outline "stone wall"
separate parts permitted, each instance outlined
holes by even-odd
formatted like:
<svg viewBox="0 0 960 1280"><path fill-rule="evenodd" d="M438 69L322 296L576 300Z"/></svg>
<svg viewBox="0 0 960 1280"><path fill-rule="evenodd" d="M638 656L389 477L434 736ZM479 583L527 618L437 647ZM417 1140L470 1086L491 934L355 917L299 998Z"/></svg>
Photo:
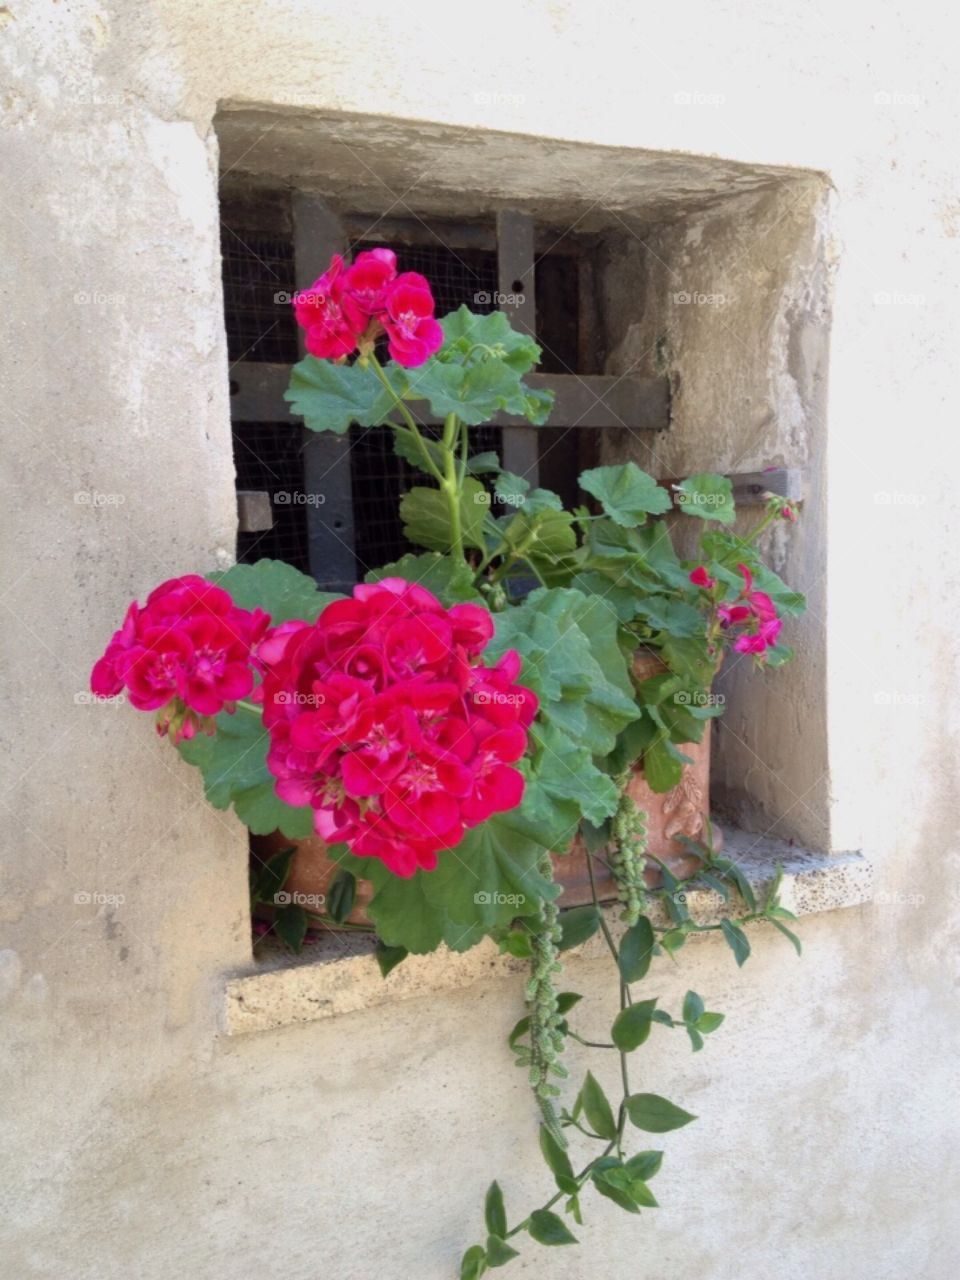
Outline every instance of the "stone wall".
<svg viewBox="0 0 960 1280"><path fill-rule="evenodd" d="M764 706L754 820L779 815L785 766L802 801L784 820L801 837L828 832L833 849L863 848L878 868L876 905L808 920L802 962L780 941L761 936L743 973L711 939L657 984L670 1004L690 985L729 1017L696 1058L663 1033L643 1050L643 1085L675 1097L701 1118L667 1140L658 1211L634 1220L605 1203L591 1205L582 1250L528 1251L516 1274L563 1280L588 1274L868 1280L904 1275L947 1280L957 1273L953 1007L958 725L955 398L958 312L955 58L937 6L828 9L777 0L760 8L698 2L677 11L614 0L604 7L496 0L462 22L446 4L353 8L306 0L13 3L1 10L7 188L3 214L5 452L3 534L5 852L0 886L7 1198L2 1254L8 1276L93 1280L253 1277L442 1280L479 1229L483 1188L498 1175L512 1205L535 1204L544 1184L529 1097L503 1043L522 996L510 981L232 1041L217 1034L224 975L249 963L244 831L204 805L198 781L136 716L84 702L86 673L128 599L169 575L226 561L235 537L227 369L218 268L218 122L255 111L244 155L235 130L222 129L227 166L259 171L282 165L287 133L331 136L331 118L388 152L404 121L427 121L419 186L454 182L468 164L494 199L569 184L596 218L624 217L646 244L629 249L650 287L617 303L624 360L669 327L661 358L679 381L676 430L664 448L676 467L791 462L817 483L790 557L814 590L799 665ZM668 316L670 282L656 256L724 286L750 310L748 348L708 327L715 315ZM586 960L571 965L570 985L588 994L598 1033L612 1015L606 966ZM740 753L723 747L721 781L745 810ZM608 149L582 170L562 139ZM440 131L450 168L438 168L426 142ZM821 350L830 318L828 393ZM386 183L383 206L407 194Z"/></svg>

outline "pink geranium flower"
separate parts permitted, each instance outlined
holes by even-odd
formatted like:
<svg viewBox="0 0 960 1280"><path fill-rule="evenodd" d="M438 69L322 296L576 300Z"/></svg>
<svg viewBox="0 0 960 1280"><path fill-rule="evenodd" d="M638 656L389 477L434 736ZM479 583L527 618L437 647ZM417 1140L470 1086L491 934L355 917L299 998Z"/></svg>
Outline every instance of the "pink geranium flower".
<svg viewBox="0 0 960 1280"><path fill-rule="evenodd" d="M425 278L417 273L409 272L398 276L388 292L383 324L388 336L388 349L392 358L405 367L415 367L421 365L443 345L443 330L434 317L434 302L429 284Z"/></svg>
<svg viewBox="0 0 960 1280"><path fill-rule="evenodd" d="M390 356L404 367L418 367L443 345L443 330L434 316L434 302L428 281L420 273L408 272L397 275L395 253L383 247L361 252L351 266L345 267L342 257L335 254L327 271L306 291L293 296L296 321L305 331L305 345L310 353L319 358L344 359L359 349L364 356L371 352L378 337L386 332Z"/></svg>
<svg viewBox="0 0 960 1280"><path fill-rule="evenodd" d="M717 580L709 576L705 566L701 565L690 573L689 577L689 581L694 585L707 590L713 589L717 584Z"/></svg>
<svg viewBox="0 0 960 1280"><path fill-rule="evenodd" d="M366 325L366 317L354 307L346 289L344 261L340 255L333 255L329 269L306 290L295 294L293 302L297 322L305 331L305 347L315 357L339 359L348 356L356 350L359 337Z"/></svg>
<svg viewBox="0 0 960 1280"><path fill-rule="evenodd" d="M192 738L198 731L213 732L212 720L221 710L233 711L237 700L246 697L253 689L257 662L256 649L269 624L269 616L261 610L249 611L236 607L229 593L195 574L164 582L151 593L144 607L132 602L124 621L91 673L91 691L102 696L116 696L126 687L131 704L139 710L156 711L158 732L171 734L175 741Z"/></svg>
<svg viewBox="0 0 960 1280"><path fill-rule="evenodd" d="M723 629L742 628L733 641L733 647L736 652L756 655L762 659L768 650L776 646L782 627L782 622L769 595L753 588L753 575L745 564L737 564L745 585L735 602L718 604L717 614Z"/></svg>
<svg viewBox="0 0 960 1280"><path fill-rule="evenodd" d="M326 842L345 842L356 856L380 858L396 875L407 877L436 866L438 853L459 843L467 829L519 803L524 790L524 775L513 766L526 751L528 727L538 707L534 693L515 683L520 667L519 655L508 651L493 668L478 661L493 633L493 618L480 606L465 603L446 610L428 590L400 578L355 587L352 598L331 603L314 624L276 628L259 647L266 669L263 688L264 722L271 736L267 763L276 780L276 792L290 804L312 806L316 831Z"/></svg>

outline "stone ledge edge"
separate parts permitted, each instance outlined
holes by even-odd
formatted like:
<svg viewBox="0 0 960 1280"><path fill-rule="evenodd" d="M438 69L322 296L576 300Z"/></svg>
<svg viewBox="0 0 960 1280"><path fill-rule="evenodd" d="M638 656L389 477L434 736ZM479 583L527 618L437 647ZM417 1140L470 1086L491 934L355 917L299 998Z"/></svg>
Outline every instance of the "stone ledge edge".
<svg viewBox="0 0 960 1280"><path fill-rule="evenodd" d="M376 1008L383 1005L466 988L480 981L526 973L524 961L501 954L489 938L464 954L444 950L425 956L410 956L383 980L367 940L338 934L337 944L322 944L291 961L225 979L222 1028L227 1036L274 1030ZM726 842L725 854L734 854L760 900L779 863L783 868L781 903L800 917L868 903L872 893L872 865L859 853L828 854L815 853L737 833ZM708 889L687 892L687 907L698 923L711 924L736 911ZM603 939L598 935L568 955L596 959L604 950ZM603 908L614 935L622 931L617 903Z"/></svg>

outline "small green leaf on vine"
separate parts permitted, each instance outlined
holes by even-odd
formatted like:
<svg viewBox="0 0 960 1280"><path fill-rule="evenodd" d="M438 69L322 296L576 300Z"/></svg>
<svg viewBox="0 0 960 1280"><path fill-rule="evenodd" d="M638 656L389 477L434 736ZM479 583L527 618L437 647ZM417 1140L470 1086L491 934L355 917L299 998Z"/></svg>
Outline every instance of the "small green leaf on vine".
<svg viewBox="0 0 960 1280"><path fill-rule="evenodd" d="M660 1133L668 1132L684 1126L697 1118L659 1095L644 1093L630 1095L625 1102L628 1117L634 1126L647 1132Z"/></svg>
<svg viewBox="0 0 960 1280"><path fill-rule="evenodd" d="M502 1238L506 1236L508 1228L503 1196L502 1191L497 1181L493 1181L486 1194L484 1210L485 1222L488 1233Z"/></svg>
<svg viewBox="0 0 960 1280"><path fill-rule="evenodd" d="M577 1239L569 1230L559 1216L546 1209L540 1209L534 1211L530 1216L527 1229L534 1240L545 1245L554 1246L578 1243Z"/></svg>
<svg viewBox="0 0 960 1280"><path fill-rule="evenodd" d="M603 1090L591 1072L587 1072L585 1080L579 1094L578 1101L587 1120L594 1132L602 1138L613 1140L616 1136L617 1128L609 1102Z"/></svg>

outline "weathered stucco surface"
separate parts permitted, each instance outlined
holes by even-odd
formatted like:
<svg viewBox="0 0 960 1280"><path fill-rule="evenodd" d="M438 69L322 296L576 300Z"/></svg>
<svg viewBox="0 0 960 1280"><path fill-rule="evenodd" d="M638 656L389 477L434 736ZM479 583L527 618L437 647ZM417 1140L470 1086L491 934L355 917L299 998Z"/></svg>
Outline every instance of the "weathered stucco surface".
<svg viewBox="0 0 960 1280"><path fill-rule="evenodd" d="M648 358L642 344L670 329L660 357L679 381L677 430L664 445L676 466L799 464L817 484L789 554L814 598L797 668L764 697L756 821L782 808L782 771L803 800L782 829L828 831L832 849L862 848L877 867L876 905L805 920L806 958L761 935L745 971L711 938L655 984L672 1006L690 985L729 1017L706 1051L693 1058L664 1031L637 1060L644 1087L671 1095L702 1118L667 1140L658 1211L634 1221L604 1202L591 1206L582 1250L527 1250L516 1274L552 1280L607 1276L952 1280L959 1270L955 1031L958 724L955 388L960 374L955 56L938 7L768 5L490 4L464 22L448 5L166 2L68 5L14 0L0 11L7 185L3 213L5 467L2 473L5 853L0 891L5 1177L4 1275L79 1280L257 1277L442 1280L479 1229L483 1188L496 1175L516 1208L537 1202L544 1185L530 1100L502 1042L520 1006L520 984L504 980L257 1036L217 1036L224 975L248 962L244 832L203 805L198 782L134 715L84 703L87 670L128 599L169 574L216 565L233 547L234 506L218 253L216 113L242 107L294 117L372 117L369 138L390 141L382 120L429 120L463 133L462 171L425 150L417 187L481 174L493 203L568 183L593 215L625 219L624 242L649 279L617 358ZM733 334L715 333L723 309L668 319L670 282L649 251L697 276L676 287L731 293ZM599 1035L614 1011L606 964L586 958L570 966ZM269 173L272 131L255 123L229 163ZM628 149L590 168L540 136ZM724 747L724 784L736 791L740 757ZM528 135L515 143L479 143L473 129ZM819 339L832 311L828 392ZM387 185L382 209L413 201Z"/></svg>

